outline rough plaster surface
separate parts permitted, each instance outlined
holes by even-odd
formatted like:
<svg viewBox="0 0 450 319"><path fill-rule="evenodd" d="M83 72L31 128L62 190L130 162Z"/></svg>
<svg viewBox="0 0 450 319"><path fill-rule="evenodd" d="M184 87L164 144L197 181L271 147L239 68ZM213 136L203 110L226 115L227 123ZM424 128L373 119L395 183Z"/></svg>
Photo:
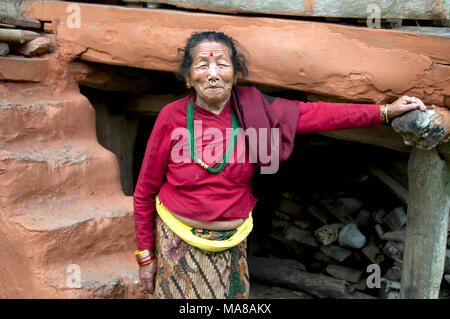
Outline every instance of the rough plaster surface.
<svg viewBox="0 0 450 319"><path fill-rule="evenodd" d="M144 298L149 297L138 283L138 268L134 256L135 244L132 197L123 195L120 179L120 171L116 156L98 144L95 123L95 112L88 99L81 95L66 62L58 50L39 59L15 58L0 58L0 69L5 80L0 83L0 235L1 247L0 298ZM78 265L80 272L80 287L74 287L71 278L75 278L69 265ZM15 70L10 67L12 60Z"/></svg>

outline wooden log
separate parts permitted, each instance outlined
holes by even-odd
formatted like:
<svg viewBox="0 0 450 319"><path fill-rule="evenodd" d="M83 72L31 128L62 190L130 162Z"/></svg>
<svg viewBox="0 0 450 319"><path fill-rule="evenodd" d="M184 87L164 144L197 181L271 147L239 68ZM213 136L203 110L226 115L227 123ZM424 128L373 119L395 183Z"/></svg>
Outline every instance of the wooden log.
<svg viewBox="0 0 450 319"><path fill-rule="evenodd" d="M400 293L397 291L392 291L388 293L386 297L386 299L400 299Z"/></svg>
<svg viewBox="0 0 450 319"><path fill-rule="evenodd" d="M405 153L409 153L409 148L406 144L405 146L402 136L394 131L390 126L380 126L377 130L369 129L353 129L334 131L326 132L322 132L318 133L318 134L337 139L348 141L368 144L377 146Z"/></svg>
<svg viewBox="0 0 450 319"><path fill-rule="evenodd" d="M293 253L299 256L303 256L305 248L292 242L286 240L280 233L276 232L270 232L269 237L282 244L288 251Z"/></svg>
<svg viewBox="0 0 450 319"><path fill-rule="evenodd" d="M275 286L284 287L303 291L320 298L347 298L355 290L346 281L327 276L321 274L309 273L301 270L294 262L283 259L267 258L262 257L248 256L249 273L251 278L256 281L266 283Z"/></svg>
<svg viewBox="0 0 450 319"><path fill-rule="evenodd" d="M439 289L443 274L449 212L448 179L446 163L441 159L435 149L425 151L414 147L411 152L408 164L409 186L410 196L407 213L408 221L406 228L405 245L403 263L401 298L418 299L438 298Z"/></svg>
<svg viewBox="0 0 450 319"><path fill-rule="evenodd" d="M302 229L308 229L311 225L311 221L307 220L296 220L294 221L294 225L295 225Z"/></svg>
<svg viewBox="0 0 450 319"><path fill-rule="evenodd" d="M273 219L271 221L271 225L273 229L276 229L281 231L286 227L290 225L290 223L286 221Z"/></svg>
<svg viewBox="0 0 450 319"><path fill-rule="evenodd" d="M384 256L381 251L380 249L375 243L372 237L371 238L369 242L362 250L363 254L373 263L375 264L379 264L384 261Z"/></svg>
<svg viewBox="0 0 450 319"><path fill-rule="evenodd" d="M16 26L15 25L0 23L0 28L11 29L16 29Z"/></svg>
<svg viewBox="0 0 450 319"><path fill-rule="evenodd" d="M363 277L356 283L350 285L356 289L356 290L363 291L367 289L367 278Z"/></svg>
<svg viewBox="0 0 450 319"><path fill-rule="evenodd" d="M330 209L331 214L337 218L341 223L346 224L351 224L355 222L351 215L359 210L364 205L358 199L354 198L342 198L338 199Z"/></svg>
<svg viewBox="0 0 450 319"><path fill-rule="evenodd" d="M383 299L399 299L400 296L399 293L401 286L400 282L396 281L389 280L385 278L381 278L381 286L379 292L379 297Z"/></svg>
<svg viewBox="0 0 450 319"><path fill-rule="evenodd" d="M397 266L393 266L387 270L383 277L387 279L392 281L396 281L400 282L401 280L401 272L402 272L401 268Z"/></svg>
<svg viewBox="0 0 450 319"><path fill-rule="evenodd" d="M314 297L306 293L300 291L277 287L265 285L260 283L255 282L251 282L249 295L249 299L315 299Z"/></svg>
<svg viewBox="0 0 450 319"><path fill-rule="evenodd" d="M362 270L355 269L338 265L330 264L325 269L326 272L332 276L339 279L345 280L352 283L358 283L362 275Z"/></svg>
<svg viewBox="0 0 450 319"><path fill-rule="evenodd" d="M9 51L9 46L7 42L0 42L0 56L4 56L8 55Z"/></svg>
<svg viewBox="0 0 450 319"><path fill-rule="evenodd" d="M276 218L283 221L292 221L293 218L287 214L284 213L279 211L275 211L274 215L275 217Z"/></svg>
<svg viewBox="0 0 450 319"><path fill-rule="evenodd" d="M380 209L377 209L373 212L372 217L375 222L379 224L383 223L383 220L384 216L388 213L382 208L378 208Z"/></svg>
<svg viewBox="0 0 450 319"><path fill-rule="evenodd" d="M326 255L327 256L331 257L340 262L342 262L351 255L351 251L348 249L330 244L330 245L325 246L325 245L320 246L320 251Z"/></svg>
<svg viewBox="0 0 450 319"><path fill-rule="evenodd" d="M402 207L396 207L383 218L384 223L385 223L394 231L398 230L403 227L406 223L407 219L406 210Z"/></svg>
<svg viewBox="0 0 450 319"><path fill-rule="evenodd" d="M344 298L347 299L380 299L376 297L359 291L355 291L350 294L351 296L348 298Z"/></svg>
<svg viewBox="0 0 450 319"><path fill-rule="evenodd" d="M314 233L314 235L319 242L324 245L327 245L332 243L336 241L338 238L339 230L345 225L338 223L333 224L325 225L317 229Z"/></svg>
<svg viewBox="0 0 450 319"><path fill-rule="evenodd" d="M377 234L381 239L384 234L384 231L382 226L380 225L382 224L376 224L375 227L374 227Z"/></svg>
<svg viewBox="0 0 450 319"><path fill-rule="evenodd" d="M0 29L0 41L24 43L34 39L40 36L40 34L36 32L24 30L14 29Z"/></svg>
<svg viewBox="0 0 450 319"><path fill-rule="evenodd" d="M324 224L328 224L331 220L331 215L325 210L320 207L316 206L311 206L307 208L308 212Z"/></svg>
<svg viewBox="0 0 450 319"><path fill-rule="evenodd" d="M294 216L301 217L302 215L302 210L303 210L302 206L297 203L293 201L288 199L283 198L280 200L279 209L279 210L286 213Z"/></svg>
<svg viewBox="0 0 450 319"><path fill-rule="evenodd" d="M303 244L314 247L319 247L319 243L314 236L312 232L305 230L302 229L292 225L288 225L286 226L285 226L282 232L283 236L286 240L295 242Z"/></svg>
<svg viewBox="0 0 450 319"><path fill-rule="evenodd" d="M41 25L41 22L37 20L33 19L23 18L25 17L19 17L13 14L7 14L9 15L1 14L0 15L0 22L4 24L14 25L16 27L32 28L36 29L40 29Z"/></svg>
<svg viewBox="0 0 450 319"><path fill-rule="evenodd" d="M375 164L366 163L366 167L370 170L373 175L374 176L387 186L387 189L399 198L403 203L408 204L408 189L391 176L385 172L380 168L374 165Z"/></svg>
<svg viewBox="0 0 450 319"><path fill-rule="evenodd" d="M386 232L382 234L381 239L384 240L399 241L404 242L406 232L405 228L401 228L403 229L395 230L397 231Z"/></svg>
<svg viewBox="0 0 450 319"><path fill-rule="evenodd" d="M445 256L444 269L444 273L449 274L450 274L450 249L446 249Z"/></svg>
<svg viewBox="0 0 450 319"><path fill-rule="evenodd" d="M363 210L359 211L356 217L356 222L361 225L364 226L368 226L370 221L371 212L365 209L361 209Z"/></svg>
<svg viewBox="0 0 450 319"><path fill-rule="evenodd" d="M369 129L352 129L335 131L325 132L319 132L318 134L342 140L367 144L398 151L408 155L410 151L410 146L405 145L404 141L402 136L394 131L390 126L380 126L377 130ZM450 161L450 143L443 143L438 146L437 149L439 153L445 160ZM450 107L450 101L447 103L443 103L445 107ZM404 193L404 189L399 193L400 195ZM401 183L403 187L405 186ZM398 176L393 175L394 177Z"/></svg>
<svg viewBox="0 0 450 319"><path fill-rule="evenodd" d="M328 263L335 263L337 262L333 259L327 256L323 253L319 251L317 251L313 253L313 258L317 259L316 260Z"/></svg>
<svg viewBox="0 0 450 319"><path fill-rule="evenodd" d="M402 262L403 253L404 249L404 244L401 242L387 241L383 248L383 251L386 255L399 262Z"/></svg>

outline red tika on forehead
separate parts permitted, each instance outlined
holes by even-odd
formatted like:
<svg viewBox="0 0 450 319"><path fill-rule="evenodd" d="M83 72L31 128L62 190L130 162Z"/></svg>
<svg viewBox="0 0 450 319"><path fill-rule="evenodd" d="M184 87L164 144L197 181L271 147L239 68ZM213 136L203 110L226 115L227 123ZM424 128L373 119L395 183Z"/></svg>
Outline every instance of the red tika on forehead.
<svg viewBox="0 0 450 319"><path fill-rule="evenodd" d="M212 57L213 56L213 52L211 50L210 52L210 56Z"/></svg>

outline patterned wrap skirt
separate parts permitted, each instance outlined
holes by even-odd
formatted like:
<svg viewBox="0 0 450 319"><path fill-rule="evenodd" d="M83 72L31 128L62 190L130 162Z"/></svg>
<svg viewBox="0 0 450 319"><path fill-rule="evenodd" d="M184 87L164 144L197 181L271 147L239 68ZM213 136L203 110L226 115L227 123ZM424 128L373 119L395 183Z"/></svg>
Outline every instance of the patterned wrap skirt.
<svg viewBox="0 0 450 319"><path fill-rule="evenodd" d="M202 250L188 244L181 239L162 221L160 217L156 215L155 232L155 252L157 259L157 269L154 292L152 298L159 299L247 299L249 292L249 277L246 256L246 240L231 248L220 252L211 252ZM225 231L214 231L193 228L192 233L197 236L213 240L226 240L234 234L237 230Z"/></svg>

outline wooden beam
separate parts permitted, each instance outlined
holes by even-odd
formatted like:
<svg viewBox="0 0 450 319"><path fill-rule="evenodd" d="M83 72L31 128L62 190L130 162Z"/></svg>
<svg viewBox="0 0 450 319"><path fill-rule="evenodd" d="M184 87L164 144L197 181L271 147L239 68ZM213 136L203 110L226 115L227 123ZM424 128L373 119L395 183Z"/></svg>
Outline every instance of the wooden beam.
<svg viewBox="0 0 450 319"><path fill-rule="evenodd" d="M392 30L373 29L309 21L268 17L253 17L180 11L163 9L136 9L119 6L110 6L76 3L80 8L81 28L73 28L67 22L71 14L65 11L70 2L48 1L28 2L27 13L29 18L52 22L61 52L68 58L107 64L173 72L178 69L177 49L183 47L187 38L195 31L213 30L227 33L241 43L246 49L250 60L248 80L253 83L340 97L356 101L374 103L391 102L401 95L412 95L420 98L427 104L444 105L445 98L450 96L450 62L450 43L447 38Z"/></svg>
<svg viewBox="0 0 450 319"><path fill-rule="evenodd" d="M162 108L166 105L176 100L186 96L186 94L179 95L173 94L168 94L164 95L144 95L128 96L123 98L119 98L120 102L118 108L122 112L130 112L139 114L144 115L157 115Z"/></svg>
<svg viewBox="0 0 450 319"><path fill-rule="evenodd" d="M343 130L328 132L322 132L317 134L342 140L367 144L381 147L405 153L410 153L411 147L405 144L401 135L397 133L389 126L382 126L376 130L370 129L355 129ZM445 161L450 161L450 143L445 143L437 146L436 149Z"/></svg>
<svg viewBox="0 0 450 319"><path fill-rule="evenodd" d="M251 13L321 17L367 18L371 14L370 5L376 5L379 10L381 18L386 19L450 19L450 1L446 0L441 1L431 0L411 0L406 2L402 1L391 1L375 0L369 1L337 0L294 1L284 0L217 0L213 1L197 0L123 0L126 2L147 2L173 5L178 7L190 9L198 9L206 11L234 13Z"/></svg>
<svg viewBox="0 0 450 319"><path fill-rule="evenodd" d="M450 37L450 27L426 27L406 26L400 26L398 27L394 27L393 30L396 30L406 32L415 32L432 35L437 36L446 37Z"/></svg>
<svg viewBox="0 0 450 319"><path fill-rule="evenodd" d="M413 148L411 152L408 164L409 184L409 201L407 214L408 218L406 227L405 246L403 256L403 266L400 296L405 299L437 299L443 274L445 251L447 239L448 218L449 212L449 197L448 170L445 162L441 160L436 150L432 149L427 151Z"/></svg>
<svg viewBox="0 0 450 319"><path fill-rule="evenodd" d="M401 184L388 174L378 167L371 163L367 163L366 166L371 172L375 176L384 184L387 186L388 190L398 197L403 203L408 204L408 189Z"/></svg>

